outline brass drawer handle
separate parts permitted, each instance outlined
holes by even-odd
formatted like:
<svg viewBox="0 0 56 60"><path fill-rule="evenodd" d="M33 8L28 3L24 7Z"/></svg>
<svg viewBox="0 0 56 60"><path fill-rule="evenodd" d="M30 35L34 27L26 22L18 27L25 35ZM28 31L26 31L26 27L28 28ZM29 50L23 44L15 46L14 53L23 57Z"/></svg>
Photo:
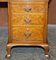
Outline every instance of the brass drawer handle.
<svg viewBox="0 0 56 60"><path fill-rule="evenodd" d="M30 37L31 35L31 33L25 33L23 34L27 37Z"/></svg>
<svg viewBox="0 0 56 60"><path fill-rule="evenodd" d="M27 23L30 23L32 21L28 19L23 20Z"/></svg>
<svg viewBox="0 0 56 60"><path fill-rule="evenodd" d="M27 12L29 12L33 9L31 7L27 7L23 9Z"/></svg>

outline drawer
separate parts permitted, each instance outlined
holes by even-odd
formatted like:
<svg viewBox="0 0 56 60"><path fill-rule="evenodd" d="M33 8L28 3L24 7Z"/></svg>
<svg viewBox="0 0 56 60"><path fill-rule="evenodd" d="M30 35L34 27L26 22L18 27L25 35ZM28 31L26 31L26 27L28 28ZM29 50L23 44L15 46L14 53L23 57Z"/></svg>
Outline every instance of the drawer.
<svg viewBox="0 0 56 60"><path fill-rule="evenodd" d="M37 13L41 12L39 13L47 12L47 3L46 2L42 2L32 3L28 2L30 3L26 2L27 3L23 2L25 3L20 2L22 3L19 2L17 3L11 3L11 11L14 13Z"/></svg>
<svg viewBox="0 0 56 60"><path fill-rule="evenodd" d="M43 29L45 28L42 26L13 26L11 30L12 40L15 41L43 41L43 38L44 34L43 36L44 32Z"/></svg>
<svg viewBox="0 0 56 60"><path fill-rule="evenodd" d="M12 14L11 18L12 16L11 20L11 24L14 25L44 25L46 20L46 15L43 13L40 13L36 14Z"/></svg>

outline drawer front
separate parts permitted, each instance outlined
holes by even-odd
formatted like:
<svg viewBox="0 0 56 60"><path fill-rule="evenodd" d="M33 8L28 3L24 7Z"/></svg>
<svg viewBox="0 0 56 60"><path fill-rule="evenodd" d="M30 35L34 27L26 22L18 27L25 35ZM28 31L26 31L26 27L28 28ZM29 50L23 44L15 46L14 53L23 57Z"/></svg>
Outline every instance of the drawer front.
<svg viewBox="0 0 56 60"><path fill-rule="evenodd" d="M46 15L44 13L40 13L38 14L12 14L11 18L12 16L11 21L12 26L13 25L18 25L16 26L21 25L44 25L46 20Z"/></svg>
<svg viewBox="0 0 56 60"><path fill-rule="evenodd" d="M27 3L23 2L25 3L20 2L22 3L19 2L17 3L11 3L11 11L14 13L37 13L41 12L39 13L47 12L47 3L46 2L42 2L32 3L25 2Z"/></svg>
<svg viewBox="0 0 56 60"><path fill-rule="evenodd" d="M44 27L42 26L13 26L11 30L12 36L12 40L15 41L42 41L43 43L43 31Z"/></svg>

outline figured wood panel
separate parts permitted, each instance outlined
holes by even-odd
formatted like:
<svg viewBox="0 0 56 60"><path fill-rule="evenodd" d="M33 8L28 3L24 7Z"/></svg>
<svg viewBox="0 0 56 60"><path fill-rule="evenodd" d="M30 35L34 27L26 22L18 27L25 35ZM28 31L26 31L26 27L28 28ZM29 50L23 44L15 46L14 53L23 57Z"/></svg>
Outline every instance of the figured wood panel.
<svg viewBox="0 0 56 60"><path fill-rule="evenodd" d="M28 13L26 12L30 13L34 13L32 12L36 13L40 12L41 13L47 12L47 7L48 9L47 5L48 6L47 4L49 3L45 2L38 2L36 3L32 2L30 3L26 2L28 3L24 2L25 3L21 2L17 3L15 2L13 3L12 1L11 6L12 12L21 13Z"/></svg>
<svg viewBox="0 0 56 60"><path fill-rule="evenodd" d="M26 42L30 41L28 42L35 41L42 41L43 43L43 39L44 35L43 34L44 30L44 26L38 26L34 25L36 26L12 26L11 31L12 37L12 41L28 41Z"/></svg>
<svg viewBox="0 0 56 60"><path fill-rule="evenodd" d="M44 26L47 25L47 20L46 19L47 19L47 6L49 6L47 5L48 2L42 1L42 2L37 2L37 3L36 2L32 2L32 3L31 2L18 2L18 1L20 1L20 0L18 0L17 2L14 2L14 0L13 0L13 3L12 0L9 0L9 5L8 6L9 8L8 9L9 9L9 20L8 23L9 23L9 35L11 39L8 40L10 41L10 44L11 42L18 41L19 42L19 41L26 41L27 42L37 41L37 44L40 41L40 42L44 43L44 38L45 36L44 36L45 31L44 30L45 30L45 27ZM23 22L22 22L24 18L30 18L30 19L34 19L34 20L37 19L37 21L34 21L32 25L27 25L25 24L25 25L23 25ZM28 7L31 7L32 8L32 12L29 12L27 11L27 12L25 11L25 13L23 12L23 10L25 6L28 8ZM14 19L12 19L13 16L14 18L16 17L17 19L15 19L15 23L17 23L16 20L19 19L19 21L21 21L18 25L15 24L15 25L13 24L14 21L11 21L14 20ZM42 18L41 17L43 17L44 18L45 17L45 20L43 19L44 20L44 23L41 20L42 24L41 23L38 23L39 19L42 20ZM13 11L14 9L15 11ZM37 16L39 16L39 18ZM38 24L37 26L36 24ZM39 7L36 6L39 6ZM23 9L20 8L23 8ZM30 1L28 0L28 1ZM47 4L45 5L45 4ZM41 6L43 6L41 7ZM36 8L38 8L36 9ZM36 10L34 11L34 10ZM44 10L42 11L42 10ZM22 15L22 14L24 14ZM22 16L24 16L22 17ZM18 7L19 7L19 8ZM18 9L17 8L18 8ZM35 15L34 15L35 14ZM33 15L34 15L34 16ZM38 19L37 18L38 18ZM40 18L41 18L41 19ZM22 21L21 20L22 20ZM35 24L35 25L34 24ZM46 40L46 39L45 39ZM34 42L33 43L34 43Z"/></svg>
<svg viewBox="0 0 56 60"><path fill-rule="evenodd" d="M12 16L11 21L12 26L15 25L13 26L17 25L15 26L20 25L44 25L45 23L46 18L46 14L44 13L31 14L24 14L26 13L22 14L13 14L12 12L11 18Z"/></svg>

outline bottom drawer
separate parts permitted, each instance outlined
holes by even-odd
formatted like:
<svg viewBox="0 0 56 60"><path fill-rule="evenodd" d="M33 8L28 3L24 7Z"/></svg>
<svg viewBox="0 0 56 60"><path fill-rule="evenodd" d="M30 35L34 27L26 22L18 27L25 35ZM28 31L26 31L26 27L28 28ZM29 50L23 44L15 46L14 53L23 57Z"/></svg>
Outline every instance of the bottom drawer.
<svg viewBox="0 0 56 60"><path fill-rule="evenodd" d="M12 40L15 41L43 41L44 34L43 36L43 34L44 30L43 32L44 27L43 26L39 26L35 25L37 26L13 26L11 30L12 36Z"/></svg>

